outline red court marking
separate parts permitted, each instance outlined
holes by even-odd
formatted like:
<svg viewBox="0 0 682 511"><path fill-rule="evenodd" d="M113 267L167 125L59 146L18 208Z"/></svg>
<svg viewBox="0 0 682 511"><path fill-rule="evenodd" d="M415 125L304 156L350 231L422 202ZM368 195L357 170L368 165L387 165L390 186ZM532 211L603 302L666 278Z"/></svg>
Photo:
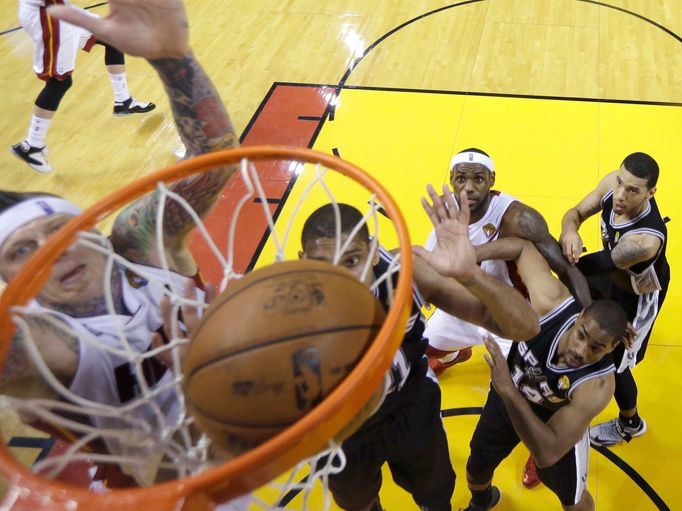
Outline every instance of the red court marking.
<svg viewBox="0 0 682 511"><path fill-rule="evenodd" d="M298 116L322 117L335 89L328 87L277 85L267 101L263 104L241 145L247 146L262 145L282 145L310 147L319 124L318 120L300 120ZM263 210L263 204L254 202L254 196L244 205L238 221L235 239L234 269L242 274L248 266L267 228L267 224ZM234 209L246 192L246 185L238 172L229 181L209 216L203 221L222 255L227 252L229 228L231 223ZM295 173L287 161L257 163L264 192L267 198L276 201L282 200ZM195 231L190 244L191 250L200 267L204 281L219 283L223 275L222 267L208 248L202 235ZM269 206L271 212L275 211L278 205L272 202Z"/></svg>

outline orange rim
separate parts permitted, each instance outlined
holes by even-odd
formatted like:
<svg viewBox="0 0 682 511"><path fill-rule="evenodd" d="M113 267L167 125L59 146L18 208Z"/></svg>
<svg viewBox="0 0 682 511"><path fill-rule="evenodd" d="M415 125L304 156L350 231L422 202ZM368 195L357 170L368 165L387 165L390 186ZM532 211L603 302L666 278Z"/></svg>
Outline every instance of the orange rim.
<svg viewBox="0 0 682 511"><path fill-rule="evenodd" d="M223 502L264 485L290 468L299 461L315 454L359 412L383 378L402 340L411 305L412 259L409 237L404 219L394 200L379 182L355 166L336 157L308 149L278 146L256 146L214 152L177 163L142 178L109 195L70 221L51 238L48 244L36 252L7 287L0 300L0 362L4 363L15 327L10 318L11 307L25 305L48 280L53 262L75 241L77 232L90 229L111 213L156 188L158 182L172 182L200 171L207 171L218 166L237 163L244 158L253 161L278 159L318 163L342 173L373 192L396 228L401 254L401 268L392 306L376 339L350 374L310 413L265 443L237 458L196 475L144 488L117 490L98 494L83 488L42 479L33 474L13 457L3 442L0 452L0 471L10 483L4 504L14 505L13 509L74 509L103 511L117 509L147 509L152 501L156 511L177 509L178 502L183 502L182 509L186 511L210 509L213 503Z"/></svg>

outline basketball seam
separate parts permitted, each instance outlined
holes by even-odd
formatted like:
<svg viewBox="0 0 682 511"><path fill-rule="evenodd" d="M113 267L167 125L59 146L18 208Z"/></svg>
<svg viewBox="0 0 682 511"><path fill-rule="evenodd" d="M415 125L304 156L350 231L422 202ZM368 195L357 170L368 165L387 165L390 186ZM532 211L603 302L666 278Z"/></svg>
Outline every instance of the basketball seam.
<svg viewBox="0 0 682 511"><path fill-rule="evenodd" d="M304 334L298 333L280 337L256 344L250 345L241 349L217 356L205 361L193 368L186 377L188 385L190 380L197 372L214 363L218 362L223 359L235 356L243 353L293 339L310 337L316 335L332 333L362 329L377 330L381 328L382 324L362 324L360 325L348 325L341 327L337 327L305 332Z"/></svg>

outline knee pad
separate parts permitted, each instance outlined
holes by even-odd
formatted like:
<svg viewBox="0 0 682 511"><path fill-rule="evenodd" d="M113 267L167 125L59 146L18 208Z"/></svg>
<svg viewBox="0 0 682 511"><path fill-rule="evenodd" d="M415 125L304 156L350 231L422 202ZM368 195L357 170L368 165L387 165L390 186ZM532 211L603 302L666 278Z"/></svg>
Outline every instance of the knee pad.
<svg viewBox="0 0 682 511"><path fill-rule="evenodd" d="M109 66L112 65L124 65L125 61L124 54L120 51L112 46L105 43L101 43L105 48L105 65Z"/></svg>
<svg viewBox="0 0 682 511"><path fill-rule="evenodd" d="M35 102L35 105L43 109L51 111L56 111L62 99L73 83L72 77L69 75L64 80L60 80L53 78L48 79L43 89L38 96Z"/></svg>

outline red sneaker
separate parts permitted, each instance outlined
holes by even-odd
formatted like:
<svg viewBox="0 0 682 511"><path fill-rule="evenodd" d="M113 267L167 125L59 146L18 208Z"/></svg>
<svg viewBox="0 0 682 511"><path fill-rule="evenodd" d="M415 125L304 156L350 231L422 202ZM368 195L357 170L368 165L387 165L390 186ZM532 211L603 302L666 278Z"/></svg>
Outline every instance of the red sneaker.
<svg viewBox="0 0 682 511"><path fill-rule="evenodd" d="M459 350L456 358L448 362L442 362L439 358L433 357L429 357L428 360L429 365L433 370L436 376L440 376L445 370L459 363L465 362L471 358L472 354L472 348L468 347Z"/></svg>
<svg viewBox="0 0 682 511"><path fill-rule="evenodd" d="M530 455L525 465L523 473L522 482L524 487L528 489L532 489L538 486L541 482L541 481L537 472L537 469L535 461L532 455Z"/></svg>

